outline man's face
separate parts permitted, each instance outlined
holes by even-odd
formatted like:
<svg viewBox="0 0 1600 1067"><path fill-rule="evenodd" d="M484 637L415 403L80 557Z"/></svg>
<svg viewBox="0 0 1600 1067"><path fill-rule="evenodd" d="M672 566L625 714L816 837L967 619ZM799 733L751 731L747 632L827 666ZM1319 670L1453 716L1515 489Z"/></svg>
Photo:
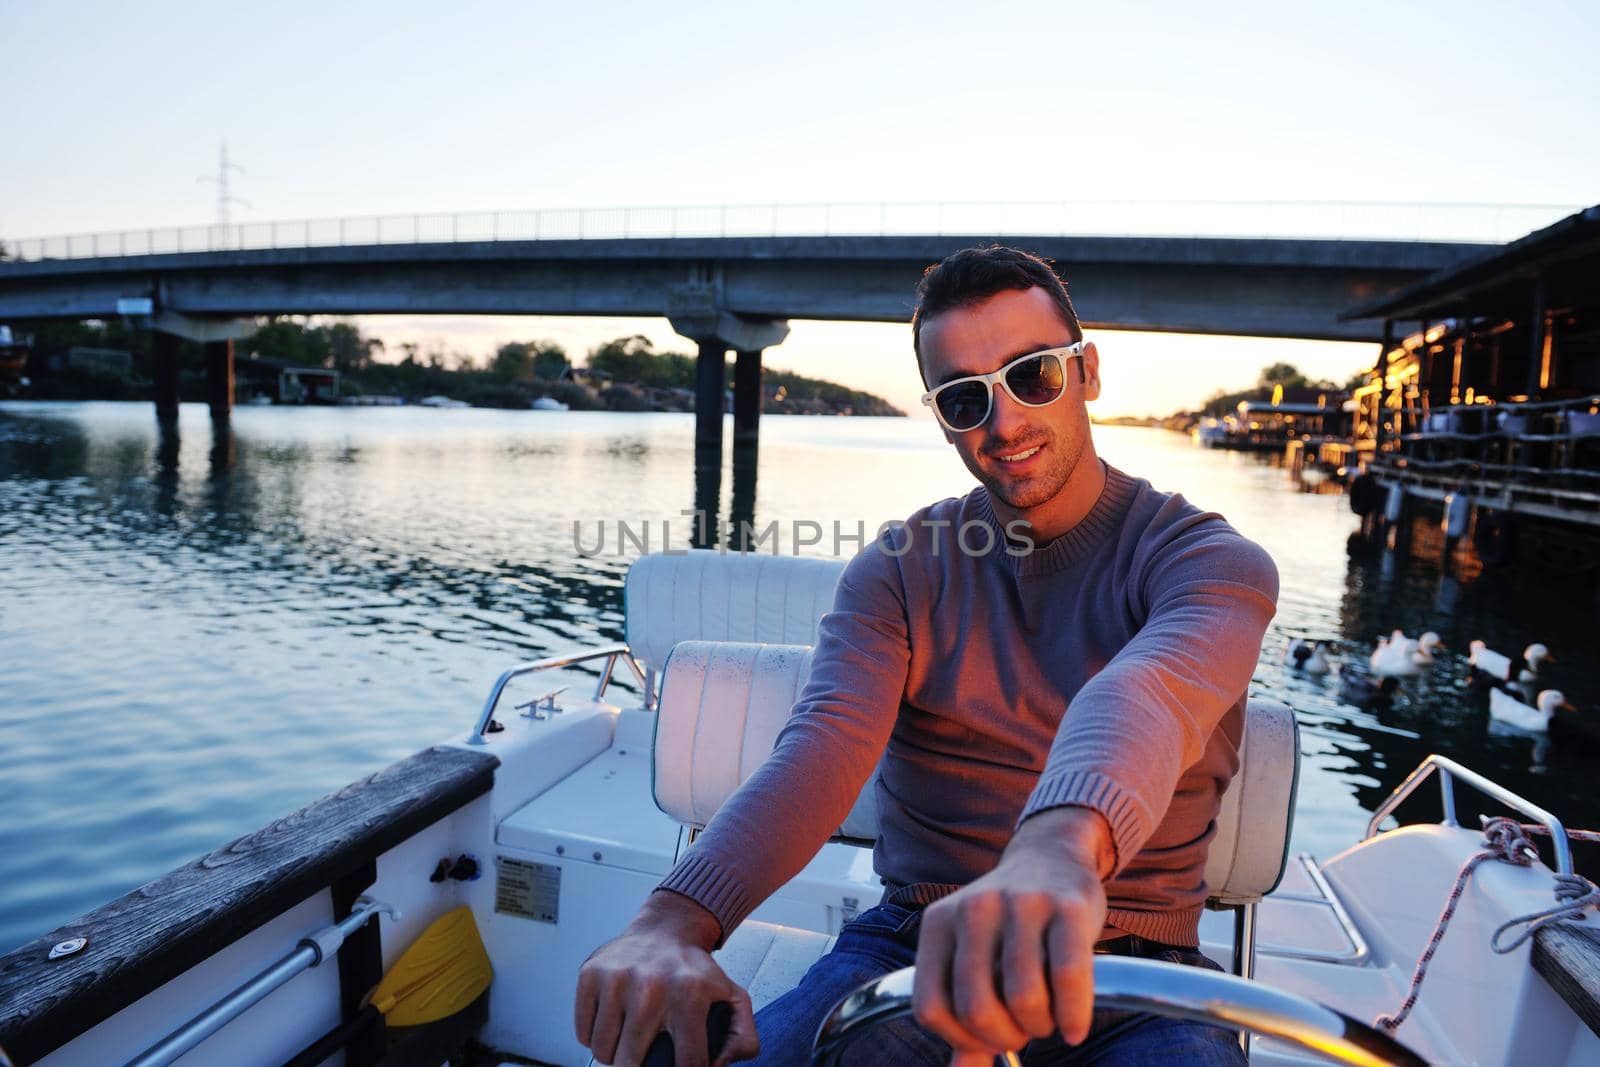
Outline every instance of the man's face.
<svg viewBox="0 0 1600 1067"><path fill-rule="evenodd" d="M1093 344L1086 344L1082 353L1083 383L1076 367L1066 366L1064 395L1054 402L1038 408L1018 404L1001 387L995 387L988 419L974 430L944 434L956 448L967 468L998 500L1021 513L1036 509L1055 499L1072 476L1089 442L1089 423L1085 403L1099 396L1098 357ZM944 312L923 322L920 337L925 382L930 389L955 378L990 373L1022 355L1072 344L1072 334L1061 312L1044 289L1004 290L977 304Z"/></svg>

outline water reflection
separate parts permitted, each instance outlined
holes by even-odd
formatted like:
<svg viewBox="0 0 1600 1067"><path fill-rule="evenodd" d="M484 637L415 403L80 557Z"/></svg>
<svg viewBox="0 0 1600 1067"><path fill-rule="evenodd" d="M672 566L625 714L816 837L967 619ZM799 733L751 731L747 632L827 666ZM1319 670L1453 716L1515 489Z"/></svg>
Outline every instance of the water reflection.
<svg viewBox="0 0 1600 1067"><path fill-rule="evenodd" d="M937 431L909 420L766 419L760 450L734 448L728 463L694 453L692 417L466 412L240 409L227 427L213 427L203 406L186 406L177 426L158 427L145 405L0 405L0 661L7 669L0 719L0 885L0 948L16 943L387 762L463 729L506 664L623 636L623 579L631 552L617 547L617 523L672 529L672 545L720 546L777 522L879 526L971 484ZM1362 832L1369 811L1430 751L1451 755L1585 827L1600 823L1587 751L1490 727L1485 698L1464 686L1466 647L1476 637L1501 650L1543 641L1558 654L1549 682L1585 708L1599 696L1585 658L1594 602L1505 573L1480 574L1346 540L1359 521L1338 495L1294 492L1281 471L1240 455L1200 452L1173 434L1097 428L1097 440L1112 463L1223 513L1278 560L1284 593L1255 678L1255 690L1291 702L1302 721L1303 767L1295 846L1326 855ZM1398 627L1413 635L1434 629L1449 648L1427 673L1400 682L1391 702L1342 698L1347 681L1363 676L1374 639ZM1341 674L1320 679L1295 675L1280 659L1291 636L1324 641ZM605 545L587 554L574 548L576 523L589 544L604 521ZM1435 790L1413 800L1418 815L1436 815ZM706 521L686 530L686 498Z"/></svg>
<svg viewBox="0 0 1600 1067"><path fill-rule="evenodd" d="M722 468L720 446L711 447L696 445L694 459L694 487L691 541L692 547L702 549L716 548L718 544Z"/></svg>
<svg viewBox="0 0 1600 1067"><path fill-rule="evenodd" d="M730 529L732 540L730 547L738 551L751 551L759 548L752 543L756 535L756 482L758 462L758 450L755 445L737 444L733 451L733 482L730 512Z"/></svg>

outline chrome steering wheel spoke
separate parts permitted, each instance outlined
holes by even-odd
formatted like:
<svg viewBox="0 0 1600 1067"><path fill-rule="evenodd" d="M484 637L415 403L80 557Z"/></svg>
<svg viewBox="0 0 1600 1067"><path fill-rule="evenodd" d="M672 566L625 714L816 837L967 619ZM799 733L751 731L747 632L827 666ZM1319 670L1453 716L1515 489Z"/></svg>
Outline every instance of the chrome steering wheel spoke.
<svg viewBox="0 0 1600 1067"><path fill-rule="evenodd" d="M1095 1007L1135 1011L1211 1024L1272 1037L1328 1057L1333 1062L1371 1067L1423 1067L1426 1062L1390 1036L1366 1024L1303 997L1240 978L1195 967L1130 958L1103 956L1094 961ZM814 1044L813 1061L817 1067L837 1067L851 1042L876 1025L911 1015L914 968L905 968L868 983L846 996L824 1020Z"/></svg>

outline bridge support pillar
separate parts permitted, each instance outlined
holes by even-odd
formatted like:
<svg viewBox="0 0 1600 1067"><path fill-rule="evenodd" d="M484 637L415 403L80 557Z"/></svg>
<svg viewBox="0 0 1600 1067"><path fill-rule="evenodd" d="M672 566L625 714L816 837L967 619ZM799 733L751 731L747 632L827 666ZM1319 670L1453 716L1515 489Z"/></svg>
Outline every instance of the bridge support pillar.
<svg viewBox="0 0 1600 1067"><path fill-rule="evenodd" d="M761 350L742 350L737 352L734 376L733 405L734 424L733 431L735 449L746 447L753 448L758 444L759 417L762 407L761 373Z"/></svg>
<svg viewBox="0 0 1600 1067"><path fill-rule="evenodd" d="M151 333L152 370L157 418L161 423L174 423L178 420L180 396L179 385L180 377L179 338L175 335L157 330Z"/></svg>
<svg viewBox="0 0 1600 1067"><path fill-rule="evenodd" d="M233 340L222 340L205 343L208 402L212 418L215 422L224 423L230 419L235 389Z"/></svg>
<svg viewBox="0 0 1600 1067"><path fill-rule="evenodd" d="M726 355L730 348L738 352L735 385L735 438L745 424L753 442L759 409L760 351L780 342L789 334L786 320L748 320L713 307L708 294L697 290L676 294L667 318L676 332L698 343L698 358L696 382L696 453L710 452L720 466L727 372ZM739 401L741 380L748 395L744 402Z"/></svg>
<svg viewBox="0 0 1600 1067"><path fill-rule="evenodd" d="M725 395L727 344L719 338L713 337L700 340L697 361L696 386L696 428L695 445L697 454L703 451L715 454L720 462Z"/></svg>

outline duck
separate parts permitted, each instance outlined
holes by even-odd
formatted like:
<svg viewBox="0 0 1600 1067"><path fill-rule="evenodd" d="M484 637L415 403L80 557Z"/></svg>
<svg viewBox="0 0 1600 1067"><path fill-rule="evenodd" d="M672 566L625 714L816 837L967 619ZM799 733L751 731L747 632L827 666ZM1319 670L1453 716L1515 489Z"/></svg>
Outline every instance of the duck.
<svg viewBox="0 0 1600 1067"><path fill-rule="evenodd" d="M1423 667L1431 665L1434 660L1433 653L1443 647L1437 633L1429 631L1413 642L1401 630L1394 630L1389 637L1380 640L1369 661L1371 672L1379 677L1397 677L1418 674Z"/></svg>
<svg viewBox="0 0 1600 1067"><path fill-rule="evenodd" d="M1292 669L1311 675L1327 675L1331 669L1329 661L1320 643L1299 638L1295 638L1287 645L1282 661Z"/></svg>
<svg viewBox="0 0 1600 1067"><path fill-rule="evenodd" d="M1489 710L1492 717L1518 729L1530 732L1547 732L1552 717L1557 711L1569 707L1562 692L1558 690L1543 690L1538 695L1535 706L1530 706L1507 691L1500 689L1490 689L1489 694Z"/></svg>
<svg viewBox="0 0 1600 1067"><path fill-rule="evenodd" d="M1344 703L1367 710L1387 708L1392 704L1394 695L1400 686L1395 676L1382 676L1376 679L1362 675L1341 673L1339 699Z"/></svg>
<svg viewBox="0 0 1600 1067"><path fill-rule="evenodd" d="M1473 640L1469 645L1469 681L1475 685L1500 686L1511 682L1530 690L1536 683L1543 664L1556 662L1548 649L1542 642L1529 644L1518 659L1514 659L1489 649L1483 640Z"/></svg>

